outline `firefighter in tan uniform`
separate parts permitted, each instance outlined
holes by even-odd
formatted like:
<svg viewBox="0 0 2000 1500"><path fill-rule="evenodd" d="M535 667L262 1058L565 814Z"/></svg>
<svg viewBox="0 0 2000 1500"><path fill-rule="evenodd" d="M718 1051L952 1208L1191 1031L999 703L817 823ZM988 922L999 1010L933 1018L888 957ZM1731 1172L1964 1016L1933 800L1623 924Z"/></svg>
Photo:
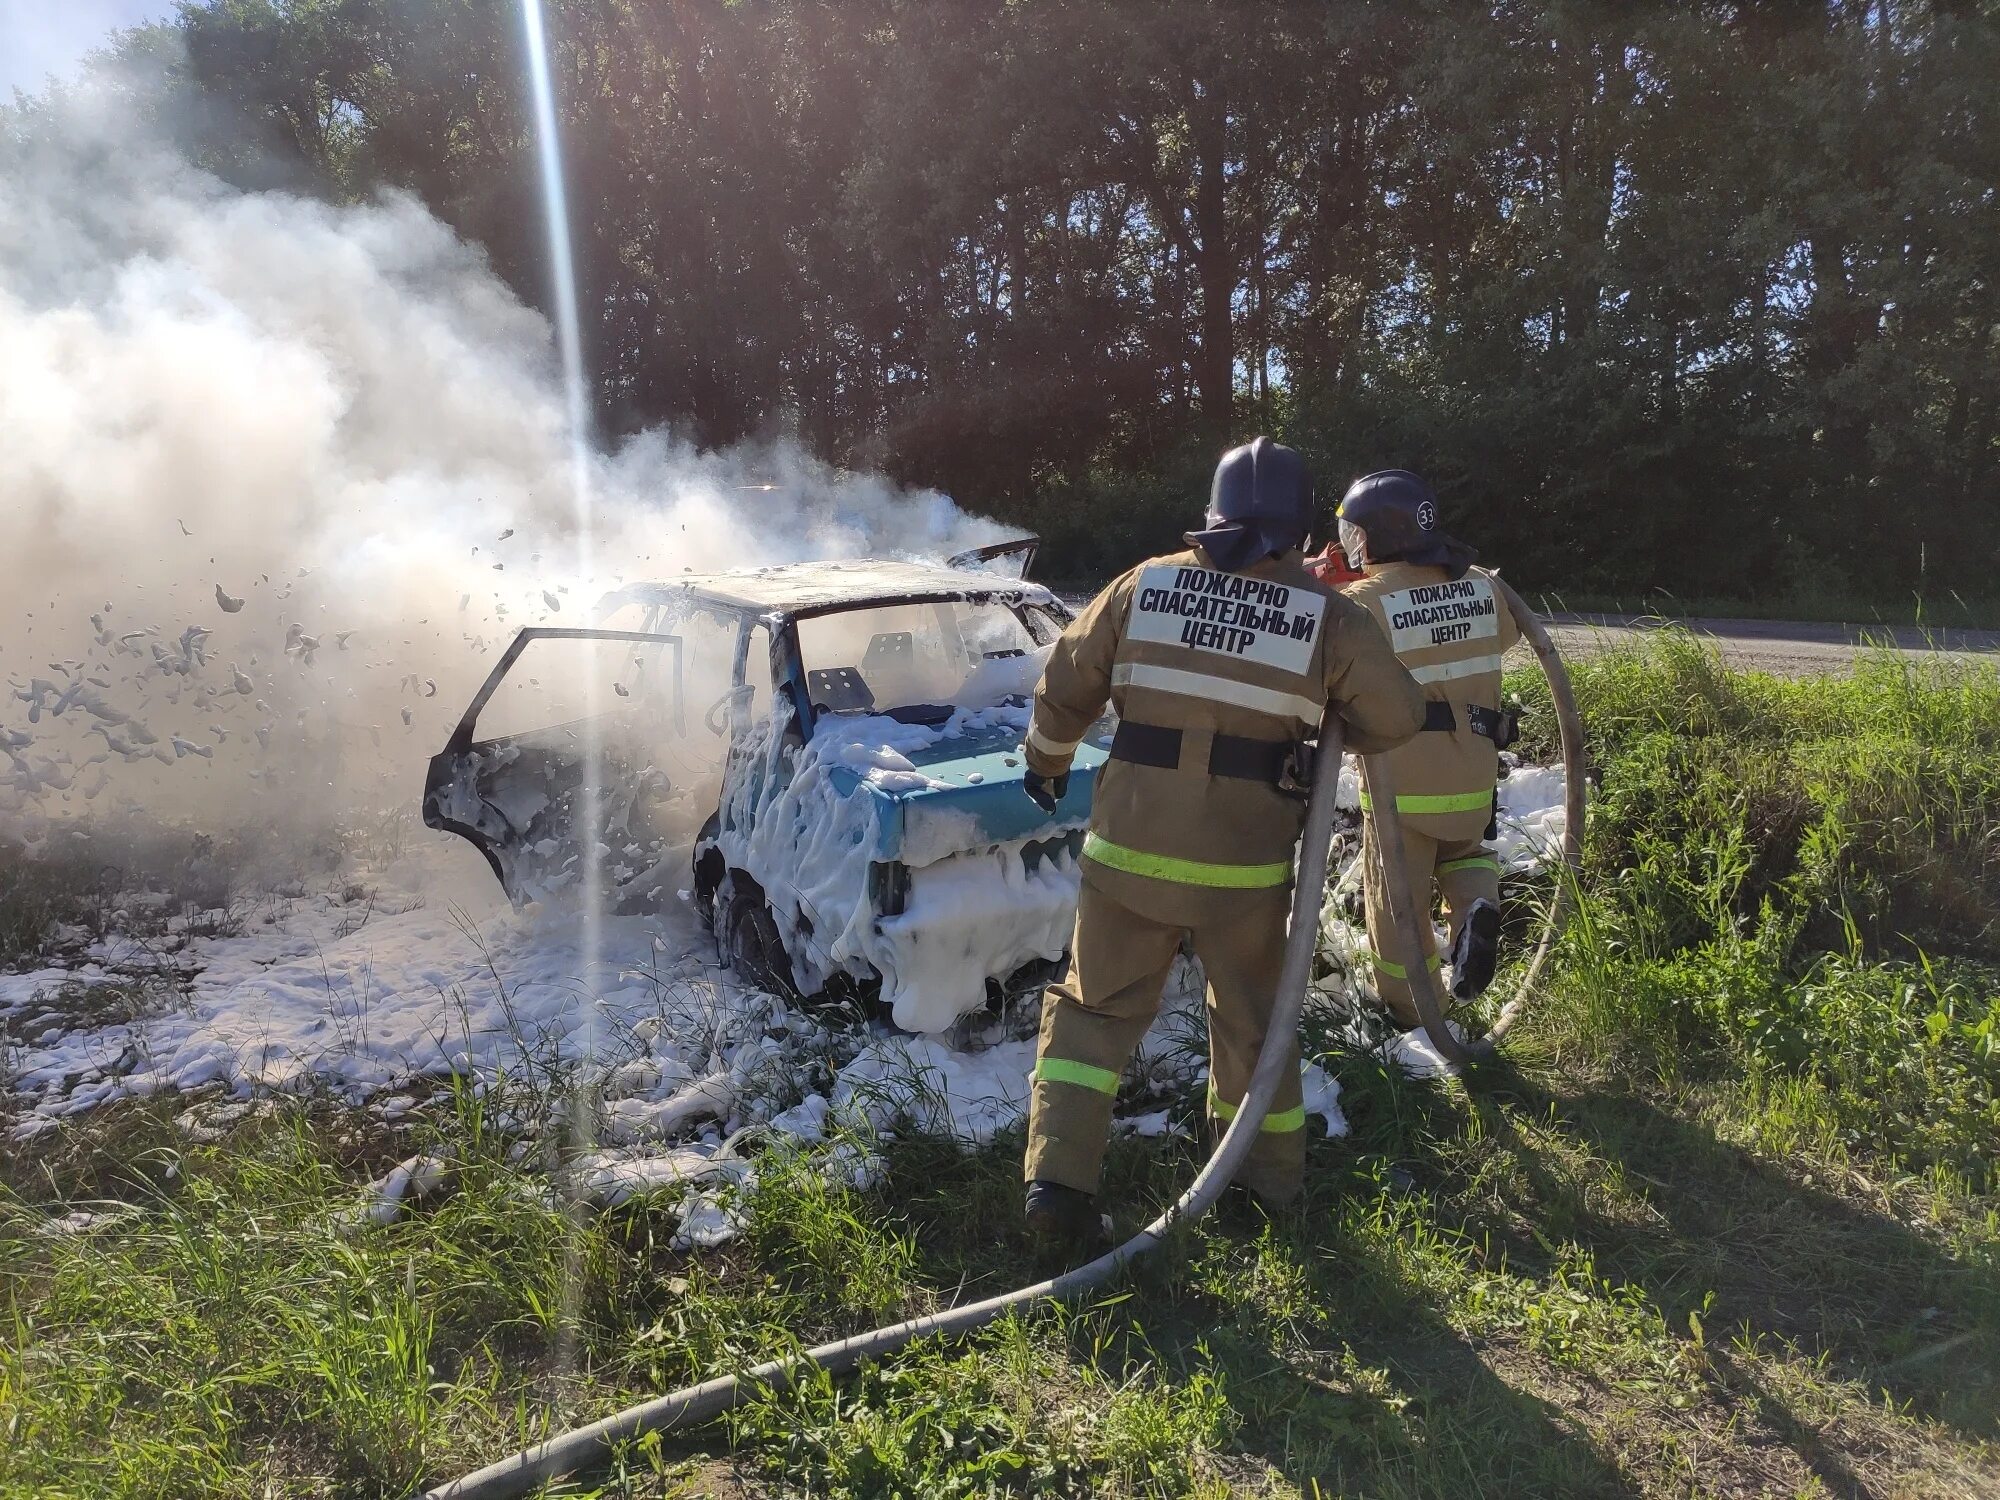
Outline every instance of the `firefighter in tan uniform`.
<svg viewBox="0 0 2000 1500"><path fill-rule="evenodd" d="M1312 736L1327 702L1337 704L1350 748L1380 752L1408 740L1422 724L1423 698L1367 612L1309 576L1302 555L1313 519L1311 482L1298 453L1262 437L1225 455L1216 471L1205 530L1187 535L1192 550L1147 561L1110 584L1069 627L1054 648L1037 691L1026 746L1028 794L1050 809L1061 795L1076 746L1110 702L1120 717L1109 760L1099 773L1085 845L1071 977L1046 993L1034 1076L1025 1167L1028 1223L1040 1234L1094 1236L1100 1223L1093 1203L1121 1072L1156 1013L1175 954L1187 938L1206 972L1211 1074L1207 1107L1211 1125L1231 1119L1245 1092L1276 999ZM1293 1197L1303 1181L1304 1115L1295 1056L1239 1180L1269 1203Z"/></svg>
<svg viewBox="0 0 2000 1500"><path fill-rule="evenodd" d="M1405 1028L1420 1024L1411 995L1411 964L1441 969L1430 930L1435 896L1441 896L1450 934L1451 996L1471 1000L1490 984L1497 959L1500 922L1498 860L1486 841L1493 833L1498 752L1514 739L1514 717L1500 707L1502 654L1519 639L1520 629L1483 570L1472 567L1473 551L1440 531L1436 498L1422 479L1406 470L1388 470L1362 477L1349 488L1337 512L1343 551L1364 576L1344 591L1376 617L1398 657L1422 689L1426 700L1423 731L1388 756L1423 953L1411 954L1392 921L1380 868L1373 811L1364 795L1364 876L1367 926L1378 995Z"/></svg>

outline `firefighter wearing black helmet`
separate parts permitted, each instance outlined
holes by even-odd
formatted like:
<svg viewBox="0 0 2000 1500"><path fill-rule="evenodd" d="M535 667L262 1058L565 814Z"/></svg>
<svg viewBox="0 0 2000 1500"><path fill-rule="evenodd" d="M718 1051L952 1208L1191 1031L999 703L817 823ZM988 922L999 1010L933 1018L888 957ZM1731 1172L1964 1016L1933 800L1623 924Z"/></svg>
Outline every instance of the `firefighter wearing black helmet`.
<svg viewBox="0 0 2000 1500"><path fill-rule="evenodd" d="M1470 548L1443 533L1435 494L1420 477L1404 469L1367 474L1350 486L1337 511L1340 540L1350 563L1365 575L1344 592L1373 613L1426 698L1424 730L1389 756L1411 887L1409 896L1427 947L1410 954L1394 926L1379 866L1373 810L1364 798L1364 875L1367 927L1377 992L1402 1026L1420 1023L1409 989L1412 964L1439 972L1449 957L1451 995L1470 1000L1489 985L1497 959L1500 924L1498 860L1486 841L1492 836L1499 751L1513 738L1513 721L1500 704L1502 655L1519 639L1519 628ZM1430 913L1441 896L1451 936L1447 956L1430 947Z"/></svg>
<svg viewBox="0 0 2000 1500"><path fill-rule="evenodd" d="M1329 701L1338 707L1351 748L1379 752L1408 740L1422 724L1423 697L1368 614L1307 573L1302 557L1313 521L1312 483L1298 453L1261 437L1224 455L1216 471L1204 530L1186 534L1189 550L1148 560L1116 580L1087 607L1055 646L1037 690L1025 748L1028 795L1053 810L1077 746L1110 703L1120 720L1093 796L1069 978L1046 994L1032 1089L1025 1169L1029 1223L1040 1233L1092 1234L1099 1220L1093 1203L1121 1072L1156 1013L1170 969L1185 939L1205 966L1211 1050L1210 1123L1226 1122L1244 1095L1275 999L1307 770L1304 745ZM1304 1116L1296 1061L1277 1095L1240 1180L1267 1202L1284 1202L1302 1185Z"/></svg>

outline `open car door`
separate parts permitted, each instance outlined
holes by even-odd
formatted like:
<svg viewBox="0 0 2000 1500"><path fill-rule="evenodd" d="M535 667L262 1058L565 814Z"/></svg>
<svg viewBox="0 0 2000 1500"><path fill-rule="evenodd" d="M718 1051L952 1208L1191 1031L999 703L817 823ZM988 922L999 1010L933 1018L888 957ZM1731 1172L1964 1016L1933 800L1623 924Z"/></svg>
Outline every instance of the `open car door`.
<svg viewBox="0 0 2000 1500"><path fill-rule="evenodd" d="M1013 579L1025 580L1039 549L1040 537L1027 536L966 550L950 556L947 560L948 566L968 571L983 572Z"/></svg>
<svg viewBox="0 0 2000 1500"><path fill-rule="evenodd" d="M429 763L422 806L425 825L457 834L478 848L517 905L583 882L586 847L603 872L603 890L621 906L637 906L681 873L675 856L701 817L686 784L701 762L687 742L681 639L667 634L539 627L520 631L476 695L445 746ZM599 826L592 838L581 825L589 737L598 740L600 765Z"/></svg>

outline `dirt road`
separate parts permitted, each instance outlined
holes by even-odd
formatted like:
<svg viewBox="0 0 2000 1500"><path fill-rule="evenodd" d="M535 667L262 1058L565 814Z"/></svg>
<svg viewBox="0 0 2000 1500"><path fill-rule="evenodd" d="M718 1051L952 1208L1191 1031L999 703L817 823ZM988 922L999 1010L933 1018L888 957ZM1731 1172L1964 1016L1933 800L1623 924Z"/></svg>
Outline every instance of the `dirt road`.
<svg viewBox="0 0 2000 1500"><path fill-rule="evenodd" d="M1561 651L1583 657L1664 624L1680 625L1716 641L1726 662L1735 667L1788 676L1805 676L1845 670L1863 645L1892 642L1898 650L1915 653L1942 652L1956 657L1985 660L2000 666L2000 631L1873 626L1735 619L1663 620L1592 614L1558 614L1551 616L1552 632Z"/></svg>

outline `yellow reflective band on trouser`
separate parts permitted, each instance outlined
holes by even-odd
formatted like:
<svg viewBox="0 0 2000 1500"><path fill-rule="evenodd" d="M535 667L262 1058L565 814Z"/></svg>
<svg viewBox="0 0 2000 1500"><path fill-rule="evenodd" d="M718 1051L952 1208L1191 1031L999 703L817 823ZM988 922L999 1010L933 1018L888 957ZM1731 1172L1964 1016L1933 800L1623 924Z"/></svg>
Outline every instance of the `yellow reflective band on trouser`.
<svg viewBox="0 0 2000 1500"><path fill-rule="evenodd" d="M1281 886L1288 881L1293 867L1289 861L1250 865L1213 863L1169 857L1131 849L1092 833L1086 836L1082 856L1110 868L1175 883L1226 889L1261 889Z"/></svg>
<svg viewBox="0 0 2000 1500"><path fill-rule="evenodd" d="M1500 868L1497 858L1491 855L1477 855L1449 861L1439 864L1436 870L1439 874L1466 869L1490 869L1498 873Z"/></svg>
<svg viewBox="0 0 2000 1500"><path fill-rule="evenodd" d="M1260 1126L1260 1133L1282 1134L1304 1129L1305 1111L1302 1103L1288 1110L1267 1114ZM1208 1090L1208 1105L1215 1115L1225 1121L1232 1121L1239 1112L1239 1107L1224 1100L1217 1094L1212 1080Z"/></svg>
<svg viewBox="0 0 2000 1500"><path fill-rule="evenodd" d="M1371 952L1364 954L1370 963L1385 976L1400 980L1408 980L1408 970L1403 966ZM1427 957L1425 967L1430 970L1435 971L1441 969L1441 956L1433 952Z"/></svg>
<svg viewBox="0 0 2000 1500"><path fill-rule="evenodd" d="M1484 810L1493 803L1493 793L1489 789L1475 792L1430 795L1420 794L1400 794L1395 798L1398 812L1412 814L1436 814ZM1364 789L1359 800L1363 811L1373 811L1372 797Z"/></svg>
<svg viewBox="0 0 2000 1500"><path fill-rule="evenodd" d="M1086 1088L1115 1097L1119 1084L1119 1074L1115 1071L1067 1059L1044 1057L1035 1065L1034 1076L1039 1081L1066 1083Z"/></svg>

